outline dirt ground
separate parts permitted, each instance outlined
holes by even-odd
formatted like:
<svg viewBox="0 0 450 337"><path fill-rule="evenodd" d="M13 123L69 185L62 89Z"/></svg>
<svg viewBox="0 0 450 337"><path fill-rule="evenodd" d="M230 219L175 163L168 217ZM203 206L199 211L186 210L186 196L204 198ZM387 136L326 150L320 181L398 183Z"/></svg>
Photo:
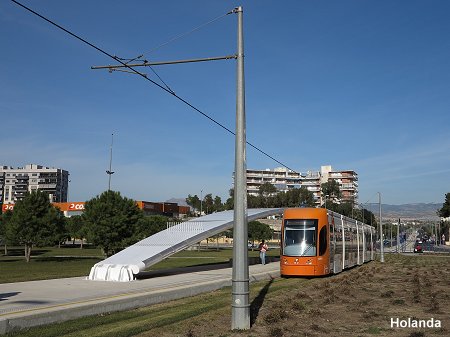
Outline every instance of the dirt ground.
<svg viewBox="0 0 450 337"><path fill-rule="evenodd" d="M306 279L302 278L276 281L278 290L271 290L275 285L275 281L268 282L252 300L252 326L250 330L242 331L230 331L230 308L208 312L194 318L160 330L154 329L138 336L184 336L188 337L205 336L233 337L268 336L272 337L297 336L402 336L414 337L450 336L450 255L425 255L419 254L406 256L393 254L387 255L385 263L373 262L346 271L338 275L324 278ZM395 320L427 320L434 319L435 325L439 319L441 327L409 328L391 328L391 318Z"/></svg>

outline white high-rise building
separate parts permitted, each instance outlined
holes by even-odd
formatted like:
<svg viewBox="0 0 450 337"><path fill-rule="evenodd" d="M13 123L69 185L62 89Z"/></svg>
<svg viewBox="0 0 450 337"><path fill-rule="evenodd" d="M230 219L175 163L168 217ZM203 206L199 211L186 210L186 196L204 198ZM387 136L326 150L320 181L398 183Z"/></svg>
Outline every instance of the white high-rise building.
<svg viewBox="0 0 450 337"><path fill-rule="evenodd" d="M338 183L341 194L341 202L351 202L357 205L358 203L358 176L356 172L352 170L345 170L337 171L333 170L331 166L327 165L328 166L321 166L321 173L320 171L321 179L321 183L325 183L334 180Z"/></svg>
<svg viewBox="0 0 450 337"><path fill-rule="evenodd" d="M358 180L357 173L352 170L335 171L330 165L321 166L320 171L308 171L305 173L295 172L282 167L273 169L258 170L256 169L247 169L247 192L251 195L258 195L259 187L265 183L269 183L275 186L277 190L285 192L291 189L296 188L304 187L313 193L317 205L321 205L324 201L322 194L321 184L334 180L339 184L339 188L342 196L340 201L345 202L353 202L356 206L358 197Z"/></svg>
<svg viewBox="0 0 450 337"><path fill-rule="evenodd" d="M35 190L39 190L47 192L51 202L67 202L69 173L65 170L58 168L51 168L34 164L30 164L23 167L15 168L7 166L0 166L0 203L6 204L10 203L14 203L24 197L26 192L30 192Z"/></svg>
<svg viewBox="0 0 450 337"><path fill-rule="evenodd" d="M275 186L277 190L285 192L291 189L296 188L300 188L301 180L300 173L294 172L288 169L283 167L272 169L259 170L247 169L247 192L251 195L258 195L259 187L265 183L269 183Z"/></svg>

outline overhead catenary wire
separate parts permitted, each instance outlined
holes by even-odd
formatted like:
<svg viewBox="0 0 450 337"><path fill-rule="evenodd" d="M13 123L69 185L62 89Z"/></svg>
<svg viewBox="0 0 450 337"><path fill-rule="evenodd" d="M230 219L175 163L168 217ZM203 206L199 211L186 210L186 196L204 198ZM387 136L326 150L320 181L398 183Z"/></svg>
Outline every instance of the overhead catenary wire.
<svg viewBox="0 0 450 337"><path fill-rule="evenodd" d="M154 69L152 66L148 65L147 65L155 75L165 86L170 92L174 92L169 86L160 76ZM125 63L126 65L130 65L131 62L139 58L141 56L132 59L128 59L119 57L115 55L114 56L115 60L126 61ZM136 72L133 72L115 69L111 69L111 67L109 70L110 72L115 71L119 71L129 73L136 74L140 75ZM149 62L146 60L141 60L142 64L146 64ZM147 77L146 74L142 74L146 77Z"/></svg>
<svg viewBox="0 0 450 337"><path fill-rule="evenodd" d="M202 115L218 126L230 133L230 134L235 135L235 133L227 127L214 119L207 114L184 99L171 90L150 79L147 75L140 72L131 67L126 63L120 58L111 54L76 34L72 32L53 21L47 18L30 8L15 0L10 0L12 2L47 22L87 45L114 60L129 69L134 73L140 76L160 88ZM294 172L297 172L282 162L278 160L250 142L246 141L246 144L267 157L284 167ZM211 21L215 21L233 12L232 11Z"/></svg>
<svg viewBox="0 0 450 337"><path fill-rule="evenodd" d="M372 196L364 203L361 204L363 205L370 203L368 202L370 201L376 196L378 192L377 192L372 195L374 196Z"/></svg>
<svg viewBox="0 0 450 337"><path fill-rule="evenodd" d="M160 44L153 48L132 59L127 62L128 63L132 62L143 57L147 54L151 53L171 43L192 33L203 28L212 23L228 15L233 13L233 11L231 11L227 13L219 16L188 31L177 35L165 42Z"/></svg>
<svg viewBox="0 0 450 337"><path fill-rule="evenodd" d="M208 25L234 12L232 11L231 11L227 13L219 16L188 31L175 36L167 41L134 58L130 59L128 59L126 63L127 65L136 60L143 58L145 55L155 51L173 42L207 26ZM152 71L166 87L170 92L175 93L153 68L152 66L149 66ZM145 63L148 60L144 60ZM126 59L121 59L124 60Z"/></svg>

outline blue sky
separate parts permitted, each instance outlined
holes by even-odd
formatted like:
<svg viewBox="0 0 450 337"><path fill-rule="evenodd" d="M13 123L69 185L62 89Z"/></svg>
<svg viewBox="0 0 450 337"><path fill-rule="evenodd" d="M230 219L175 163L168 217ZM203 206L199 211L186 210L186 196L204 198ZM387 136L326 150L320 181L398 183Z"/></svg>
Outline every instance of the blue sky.
<svg viewBox="0 0 450 337"><path fill-rule="evenodd" d="M360 202L377 202L376 192L381 191L384 203L442 202L450 187L450 22L448 18L450 2L445 0L301 1L142 1L91 1L21 0L24 4L110 53L127 59L145 53L146 60L157 61L229 55L236 52L236 15L228 15L205 27L158 49L154 48L242 4L244 11L247 140L297 171L319 170L321 165L332 165L335 170L354 169L359 175ZM70 172L70 200L84 201L107 189L111 132L114 136L112 188L128 197L140 200L163 201L172 197L183 198L190 194L211 193L225 199L231 186L234 167L234 137L165 92L136 75L89 69L94 65L114 64L112 60L9 1L0 2L0 75L0 143L0 164L17 167L32 163L64 168ZM163 80L179 95L230 129L235 128L235 60L154 67ZM247 152L247 167L259 169L278 167L277 163L249 148ZM157 82L150 69L139 68Z"/></svg>

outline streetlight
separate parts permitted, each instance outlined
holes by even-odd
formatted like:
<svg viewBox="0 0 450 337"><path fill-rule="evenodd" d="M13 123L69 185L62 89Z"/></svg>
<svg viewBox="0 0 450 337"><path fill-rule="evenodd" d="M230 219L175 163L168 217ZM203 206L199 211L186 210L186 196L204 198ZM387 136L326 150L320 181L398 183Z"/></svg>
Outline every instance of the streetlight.
<svg viewBox="0 0 450 337"><path fill-rule="evenodd" d="M392 253L393 241L393 228L394 224L391 222L389 226L390 234L390 245L391 251Z"/></svg>
<svg viewBox="0 0 450 337"><path fill-rule="evenodd" d="M112 171L112 158L113 142L113 138L114 134L112 134L110 150L110 157L109 170L106 170L106 174L107 173L109 177L108 186L108 191L110 191L111 181L111 177L113 173L114 175L114 171Z"/></svg>
<svg viewBox="0 0 450 337"><path fill-rule="evenodd" d="M136 64L125 63L116 57L113 58L122 65L114 66L110 66L91 67L91 69L108 69L111 71L120 68L127 68L134 73L139 75L156 84L145 75L134 70L133 67L169 64L198 62L231 59L236 59L236 121L235 144L235 171L234 194L234 227L232 279L232 329L237 329L242 330L250 328L249 280L248 252L247 243L248 238L247 207L246 166L246 131L245 108L244 57L243 12L243 8L239 6L229 13L237 14L238 21L237 28L237 52L235 55L202 59L161 62L156 63L148 62ZM201 113L203 113L182 99L177 96L182 101ZM173 91L164 88L157 84L164 90L176 96ZM109 169L109 175L114 173Z"/></svg>
<svg viewBox="0 0 450 337"><path fill-rule="evenodd" d="M70 178L68 181L67 195L67 199L66 202L70 202L69 195L69 188L70 186L69 185L71 182Z"/></svg>
<svg viewBox="0 0 450 337"><path fill-rule="evenodd" d="M200 212L200 216L202 216L202 203L203 199L202 194L203 190L201 190L201 196L200 200L201 204Z"/></svg>
<svg viewBox="0 0 450 337"><path fill-rule="evenodd" d="M380 243L380 262L383 263L384 263L384 250L383 235L382 222L381 203L381 193L379 192L377 192L379 196L379 225Z"/></svg>
<svg viewBox="0 0 450 337"><path fill-rule="evenodd" d="M360 204L361 208L362 218L362 222L364 225L364 217L365 219L364 214L364 204Z"/></svg>
<svg viewBox="0 0 450 337"><path fill-rule="evenodd" d="M243 22L243 7L237 7L232 11L238 15L237 56L237 63L236 74L237 80L236 111L235 155L234 209L234 227L232 279L232 330L245 330L250 329L249 276L248 255L248 249L247 245L248 241L247 206L246 163L246 132L244 80L244 55Z"/></svg>

